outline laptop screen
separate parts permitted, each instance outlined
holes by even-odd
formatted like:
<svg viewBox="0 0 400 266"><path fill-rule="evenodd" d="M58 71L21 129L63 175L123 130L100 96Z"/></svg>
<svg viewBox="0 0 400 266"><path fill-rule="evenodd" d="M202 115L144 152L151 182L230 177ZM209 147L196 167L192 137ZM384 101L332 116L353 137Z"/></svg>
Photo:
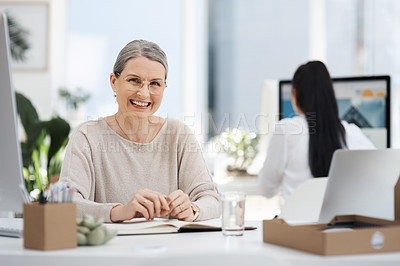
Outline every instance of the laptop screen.
<svg viewBox="0 0 400 266"><path fill-rule="evenodd" d="M400 149L381 149L379 150L337 150L333 156L323 201L320 214L319 221L323 223L329 222L336 215L350 215L354 214L367 216L390 220L394 220L395 199L394 190L395 186L398 181L400 173Z"/></svg>

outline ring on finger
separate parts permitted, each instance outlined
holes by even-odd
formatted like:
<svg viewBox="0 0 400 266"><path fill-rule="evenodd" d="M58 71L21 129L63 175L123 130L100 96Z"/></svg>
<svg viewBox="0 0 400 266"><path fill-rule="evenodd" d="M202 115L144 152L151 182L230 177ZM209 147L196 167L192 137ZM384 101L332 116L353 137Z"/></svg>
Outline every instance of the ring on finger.
<svg viewBox="0 0 400 266"><path fill-rule="evenodd" d="M185 209L186 208L182 205L184 204L180 205L180 209L182 213Z"/></svg>
<svg viewBox="0 0 400 266"><path fill-rule="evenodd" d="M143 204L147 204L148 200L146 198L143 202Z"/></svg>

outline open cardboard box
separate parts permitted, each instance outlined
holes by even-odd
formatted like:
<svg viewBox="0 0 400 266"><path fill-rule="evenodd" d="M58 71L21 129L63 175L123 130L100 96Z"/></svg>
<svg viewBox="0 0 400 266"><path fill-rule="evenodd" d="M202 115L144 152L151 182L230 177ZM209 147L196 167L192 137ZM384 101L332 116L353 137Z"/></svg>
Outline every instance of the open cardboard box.
<svg viewBox="0 0 400 266"><path fill-rule="evenodd" d="M276 244L305 251L322 255L334 255L349 254L372 253L389 252L400 251L400 177L395 187L394 200L395 221L392 221L357 215L339 215L333 218L329 224L290 225L281 219L263 220L263 241L269 243ZM352 226L352 229L347 228Z"/></svg>
<svg viewBox="0 0 400 266"><path fill-rule="evenodd" d="M400 251L400 221L391 221L368 217L355 215L346 215L342 216L337 216L328 224L294 225L289 225L283 219L263 220L263 241L322 255L331 255L387 252ZM339 224L342 223L349 223L360 224L361 227L350 229L324 229L332 228L331 224ZM362 227L366 224L370 224L370 227Z"/></svg>

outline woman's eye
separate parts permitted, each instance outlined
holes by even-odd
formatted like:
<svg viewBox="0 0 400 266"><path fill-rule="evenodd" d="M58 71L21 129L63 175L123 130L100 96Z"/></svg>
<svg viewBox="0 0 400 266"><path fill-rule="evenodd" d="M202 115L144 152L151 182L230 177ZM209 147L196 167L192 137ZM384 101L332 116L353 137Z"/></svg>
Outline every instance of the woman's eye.
<svg viewBox="0 0 400 266"><path fill-rule="evenodd" d="M141 80L137 78L133 78L129 79L129 82L132 82L137 84L141 84Z"/></svg>
<svg viewBox="0 0 400 266"><path fill-rule="evenodd" d="M152 86L156 86L160 87L161 86L159 82L153 81L149 84Z"/></svg>

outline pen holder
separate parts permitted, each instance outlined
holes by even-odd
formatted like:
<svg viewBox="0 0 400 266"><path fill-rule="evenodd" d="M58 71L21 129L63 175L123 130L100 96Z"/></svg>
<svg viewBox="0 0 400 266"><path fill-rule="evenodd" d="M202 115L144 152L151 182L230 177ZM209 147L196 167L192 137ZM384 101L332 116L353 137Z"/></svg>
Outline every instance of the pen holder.
<svg viewBox="0 0 400 266"><path fill-rule="evenodd" d="M24 216L24 248L43 250L50 250L72 248L77 247L77 236L76 213L76 203L47 203L45 204L34 203L30 204L24 204L23 216Z"/></svg>

